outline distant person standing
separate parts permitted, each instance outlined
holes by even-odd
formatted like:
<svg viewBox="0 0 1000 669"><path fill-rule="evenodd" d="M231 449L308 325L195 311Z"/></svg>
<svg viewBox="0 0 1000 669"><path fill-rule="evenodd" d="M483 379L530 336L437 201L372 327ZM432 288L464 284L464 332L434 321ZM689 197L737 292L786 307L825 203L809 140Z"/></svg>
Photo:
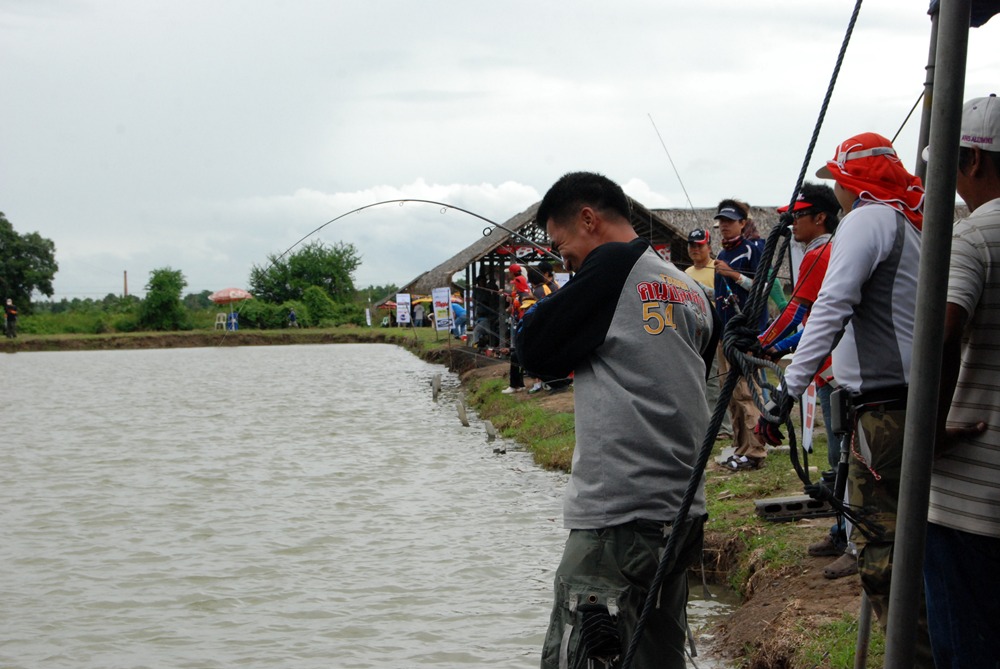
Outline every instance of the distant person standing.
<svg viewBox="0 0 1000 669"><path fill-rule="evenodd" d="M760 262L760 247L746 239L743 234L748 221L749 212L745 203L732 199L724 199L719 203L717 213L714 218L718 222L722 248L715 262L716 278L714 286L716 306L724 328L730 320L746 308L750 290ZM745 378L740 378L733 391L728 407L732 422L734 454L723 464L727 471L760 469L767 455L765 447L758 441L753 432L760 416ZM767 321L767 313L762 313L756 327L758 331L763 329ZM723 375L729 372L728 361L723 358L720 365Z"/></svg>
<svg viewBox="0 0 1000 669"><path fill-rule="evenodd" d="M296 313L293 307L289 312L289 326L295 328L299 327Z"/></svg>
<svg viewBox="0 0 1000 669"><path fill-rule="evenodd" d="M423 327L424 323L425 309L422 303L419 303L414 306L413 312L414 320L414 327Z"/></svg>
<svg viewBox="0 0 1000 669"><path fill-rule="evenodd" d="M692 265L685 269L686 273L700 283L705 288L710 299L714 301L715 269L711 246L711 236L709 230L699 228L691 231L688 236L688 254L691 259ZM721 348L713 359L707 382L707 398L710 409L714 410L721 392L719 365L719 360L722 356ZM731 418L728 411L723 414L723 421L720 427L719 438L732 438L733 434Z"/></svg>
<svg viewBox="0 0 1000 669"><path fill-rule="evenodd" d="M461 338L461 335L465 332L467 321L466 310L464 306L457 301L459 298L455 295L451 304L451 308L453 316L453 323L454 323L452 332L455 338Z"/></svg>
<svg viewBox="0 0 1000 669"><path fill-rule="evenodd" d="M513 334L526 308L527 303L534 303L534 296L520 265L512 262L507 269L511 280L511 291L508 297L511 328L509 386L500 392L504 394L510 394L525 391L524 372L515 345Z"/></svg>
<svg viewBox="0 0 1000 669"><path fill-rule="evenodd" d="M7 338L16 338L16 331L17 311L12 302L12 299L8 298L5 305L5 334Z"/></svg>

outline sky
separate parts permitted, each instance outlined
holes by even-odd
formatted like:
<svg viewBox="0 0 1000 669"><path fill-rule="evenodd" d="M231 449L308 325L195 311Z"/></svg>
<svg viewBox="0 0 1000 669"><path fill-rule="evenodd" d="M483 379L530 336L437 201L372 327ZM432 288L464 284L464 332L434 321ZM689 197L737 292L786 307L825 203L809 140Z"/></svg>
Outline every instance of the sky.
<svg viewBox="0 0 1000 669"><path fill-rule="evenodd" d="M19 233L38 232L56 245L55 300L122 294L127 271L129 293L142 295L152 269L182 270L189 292L247 286L250 272L328 221L360 207L398 198L430 199L456 205L500 223L531 207L564 172L586 170L607 174L647 208L712 207L723 197L738 197L760 207L787 203L794 188L851 13L853 0L743 0L575 2L424 0L0 0L0 209ZM870 130L893 138L923 89L931 23L920 0L865 1L808 172L811 176L845 138ZM308 240L355 245L363 261L354 276L356 286L404 284L476 241L487 226L479 219L440 206L410 203L375 206L327 225ZM970 33L966 98L1000 90L1000 16ZM897 151L913 172L920 108L896 140Z"/></svg>

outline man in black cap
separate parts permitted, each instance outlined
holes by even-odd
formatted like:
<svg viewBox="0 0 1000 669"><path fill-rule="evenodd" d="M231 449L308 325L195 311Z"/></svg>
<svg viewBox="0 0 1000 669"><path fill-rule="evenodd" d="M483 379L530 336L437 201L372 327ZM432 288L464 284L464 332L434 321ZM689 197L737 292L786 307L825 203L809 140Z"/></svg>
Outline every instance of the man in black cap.
<svg viewBox="0 0 1000 669"><path fill-rule="evenodd" d="M710 232L706 229L696 228L688 234L688 254L692 262L691 266L685 269L686 273L704 286L710 299L714 300L714 288L716 280L716 272L712 253ZM721 355L721 348L713 360L706 387L706 395L710 409L714 409L721 391L719 369ZM719 432L719 438L732 438L733 434L731 419L726 411Z"/></svg>
<svg viewBox="0 0 1000 669"><path fill-rule="evenodd" d="M715 219L719 225L722 248L715 263L716 274L715 299L717 309L724 327L732 317L744 310L760 260L760 251L758 246L749 242L743 235L744 229L748 222L749 212L745 204L733 199L724 199L719 203ZM728 472L760 468L767 455L764 445L760 443L754 434L754 430L760 417L745 379L741 378L734 389L729 405L729 412L732 420L734 453L723 465ZM757 327L759 332L766 322L766 313L763 313ZM728 373L728 364L723 357L723 374Z"/></svg>

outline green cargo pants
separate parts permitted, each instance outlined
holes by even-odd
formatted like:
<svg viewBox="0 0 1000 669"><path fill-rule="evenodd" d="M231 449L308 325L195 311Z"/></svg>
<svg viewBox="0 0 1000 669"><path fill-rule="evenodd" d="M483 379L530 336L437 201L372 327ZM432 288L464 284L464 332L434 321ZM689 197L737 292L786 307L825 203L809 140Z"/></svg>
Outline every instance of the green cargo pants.
<svg viewBox="0 0 1000 669"><path fill-rule="evenodd" d="M852 506L861 507L864 519L875 523L885 532L876 538L866 538L857 527L853 527L851 537L858 549L858 563L861 582L883 631L887 628L893 549L901 474L905 411L875 411L862 411L858 416L849 473L849 499ZM921 593L914 661L914 667L920 669L934 669L927 626L926 607Z"/></svg>
<svg viewBox="0 0 1000 669"><path fill-rule="evenodd" d="M555 579L555 601L543 649L541 669L575 669L586 666L585 648L596 643L588 631L594 628L593 611L606 609L611 633L617 637L620 653L610 666L618 667L627 649L671 529L669 525L662 522L638 520L619 526L594 530L571 530ZM684 645L686 640L687 568L701 557L704 518L686 521L683 537L679 535L675 552L677 557L668 568L659 594L657 606L647 620L633 665L634 669L683 669L685 665Z"/></svg>

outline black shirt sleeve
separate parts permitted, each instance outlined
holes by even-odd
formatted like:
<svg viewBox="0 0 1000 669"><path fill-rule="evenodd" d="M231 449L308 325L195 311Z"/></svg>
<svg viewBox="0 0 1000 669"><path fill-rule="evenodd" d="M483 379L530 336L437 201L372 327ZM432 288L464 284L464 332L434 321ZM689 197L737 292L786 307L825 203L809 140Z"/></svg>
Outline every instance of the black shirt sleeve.
<svg viewBox="0 0 1000 669"><path fill-rule="evenodd" d="M536 304L524 314L516 333L516 347L519 360L526 370L535 374L562 377L566 376L595 349L603 343L614 316L622 289L635 263L648 247L646 240L637 239L627 243L617 242L604 244L593 250L582 263L580 269L564 287Z"/></svg>

